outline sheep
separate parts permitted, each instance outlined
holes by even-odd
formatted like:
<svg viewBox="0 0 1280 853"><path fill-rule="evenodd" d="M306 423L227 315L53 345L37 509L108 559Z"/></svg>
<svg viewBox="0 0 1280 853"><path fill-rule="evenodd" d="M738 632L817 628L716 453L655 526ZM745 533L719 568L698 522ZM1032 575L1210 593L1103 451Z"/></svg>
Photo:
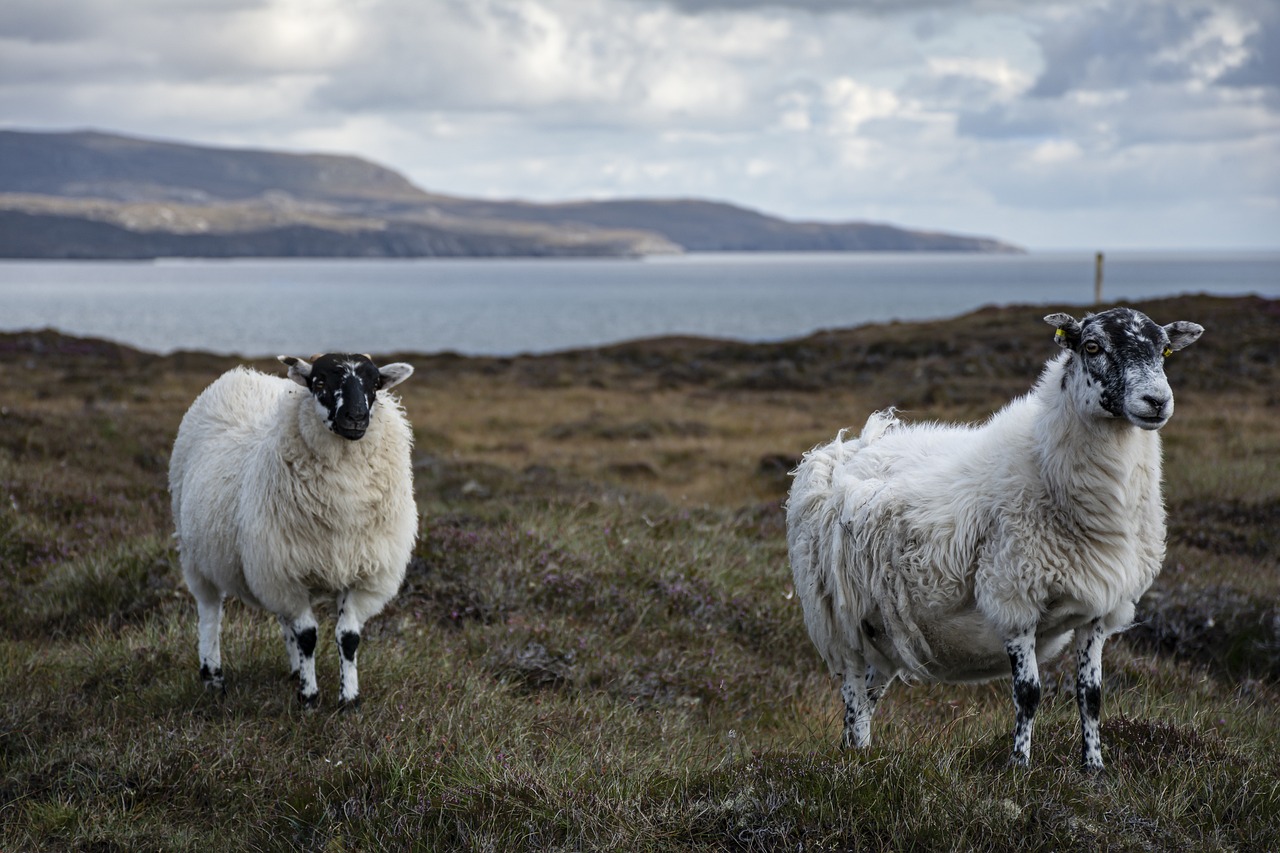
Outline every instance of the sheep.
<svg viewBox="0 0 1280 853"><path fill-rule="evenodd" d="M330 354L311 358L278 357L288 368L288 379L238 367L222 375L199 395L181 421L171 456L169 482L181 569L198 608L200 674L207 688L226 693L219 646L223 601L228 595L278 616L291 672L299 680L298 699L308 709L319 701L314 659L318 625L312 609L313 596L335 595L342 708L359 706L357 651L364 621L381 611L401 586L418 527L410 463L412 432L399 402L387 392L411 375L413 367L401 362L378 367L368 355Z"/></svg>
<svg viewBox="0 0 1280 853"><path fill-rule="evenodd" d="M1048 361L1033 388L979 425L901 424L892 408L872 414L856 439L844 434L806 453L795 470L786 508L789 559L808 634L840 686L845 708L842 746L868 748L875 705L896 676L906 681L970 682L1012 675L1015 722L1011 765L1029 765L1033 720L1041 695L1039 667L1074 641L1083 768L1092 773L1103 767L1099 733L1103 642L1132 623L1136 604L1161 569L1165 547L1159 430L1173 414L1173 395L1164 373L1163 360L1197 340L1204 328L1184 320L1161 327L1134 309L1116 308L1078 320L1062 312L1046 316L1062 351Z"/></svg>

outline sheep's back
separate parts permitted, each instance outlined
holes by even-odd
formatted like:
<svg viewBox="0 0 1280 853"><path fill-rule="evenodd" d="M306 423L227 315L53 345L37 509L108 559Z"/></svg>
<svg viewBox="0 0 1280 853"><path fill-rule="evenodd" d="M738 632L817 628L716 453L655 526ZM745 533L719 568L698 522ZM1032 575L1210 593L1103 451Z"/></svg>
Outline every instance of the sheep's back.
<svg viewBox="0 0 1280 853"><path fill-rule="evenodd" d="M181 473L187 457L195 446L205 447L222 443L229 444L242 443L265 428L282 399L294 385L289 380L268 376L241 366L225 373L206 388L191 405L180 423L171 464L171 472Z"/></svg>
<svg viewBox="0 0 1280 853"><path fill-rule="evenodd" d="M199 395L185 414L180 424L170 461L170 486L176 506L180 501L188 480L189 469L193 463L213 458L221 463L216 470L224 470L228 463L245 456L245 450L258 440L292 383L240 367L224 374Z"/></svg>

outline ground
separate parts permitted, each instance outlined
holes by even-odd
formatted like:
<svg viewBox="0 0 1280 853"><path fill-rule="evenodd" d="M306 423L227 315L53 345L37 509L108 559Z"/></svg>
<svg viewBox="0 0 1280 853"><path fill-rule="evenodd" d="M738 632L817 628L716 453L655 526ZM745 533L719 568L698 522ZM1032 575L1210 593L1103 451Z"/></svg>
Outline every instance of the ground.
<svg viewBox="0 0 1280 853"><path fill-rule="evenodd" d="M415 364L418 372L399 388L415 430L415 481L423 525L402 595L367 627L361 650L362 710L339 712L332 613L321 611L320 711L297 708L274 620L232 602L224 626L225 698L204 693L195 656L195 609L176 568L165 485L168 451L182 413L198 391L239 360L189 352L162 357L48 332L0 335L0 756L0 849L482 849L1280 849L1280 557L1278 301L1187 297L1137 305L1159 322L1188 319L1206 326L1205 338L1168 362L1178 410L1164 431L1170 538L1164 572L1140 606L1138 625L1106 647L1102 778L1080 774L1070 666L1049 667L1029 772L1004 767L1013 715L1007 685L893 687L878 712L869 753L841 753L839 693L808 641L789 583L781 506L790 468L804 450L890 404L910 419L980 419L1029 386L1055 347L1041 318L1061 305L989 309L947 322L869 326L768 345L671 338L532 358L378 355Z"/></svg>

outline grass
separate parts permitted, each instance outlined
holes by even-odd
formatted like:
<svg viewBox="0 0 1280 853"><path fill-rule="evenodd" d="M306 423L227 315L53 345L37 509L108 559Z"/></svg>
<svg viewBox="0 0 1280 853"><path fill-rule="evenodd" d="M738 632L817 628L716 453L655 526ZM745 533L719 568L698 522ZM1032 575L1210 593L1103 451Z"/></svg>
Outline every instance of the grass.
<svg viewBox="0 0 1280 853"><path fill-rule="evenodd" d="M1075 767L1078 733L1069 666L1049 666L1030 771L1005 767L1012 713L1007 684L894 686L877 712L874 749L859 755L838 750L841 703L806 635L788 580L781 506L788 466L801 451L890 402L918 417L978 418L1028 386L1049 347L1035 308L986 311L947 323L872 327L768 346L674 339L535 358L408 357L420 370L402 389L416 433L415 478L423 524L403 592L364 633L361 712L339 713L331 613L321 611L320 711L296 707L274 619L229 602L224 627L225 698L206 696L196 672L194 605L175 568L165 486L168 447L186 404L232 360L189 353L162 358L49 334L0 337L0 739L0 850L305 850L434 849L1280 850L1280 639L1276 414L1275 301L1191 298L1144 306L1157 319L1202 321L1207 337L1169 365L1179 411L1165 433L1170 545L1164 573L1140 607L1142 623L1105 649L1104 775L1086 778Z"/></svg>

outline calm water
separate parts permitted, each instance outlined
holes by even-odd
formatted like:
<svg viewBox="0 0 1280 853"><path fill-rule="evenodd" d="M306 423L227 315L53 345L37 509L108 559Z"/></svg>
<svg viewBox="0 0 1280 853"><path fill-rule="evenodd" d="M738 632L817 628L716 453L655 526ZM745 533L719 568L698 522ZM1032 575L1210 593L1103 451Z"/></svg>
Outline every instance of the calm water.
<svg viewBox="0 0 1280 853"><path fill-rule="evenodd" d="M949 317L989 304L1066 302L1086 306L1093 296L1093 255L1084 252L997 256L962 254L712 254L632 260L284 260L120 262L0 262L0 331L52 327L70 333L109 338L161 353L186 348L247 355L328 351L455 351L466 354L542 352L671 334L690 334L756 341L798 337L816 330L897 319L913 320ZM1118 300L1197 292L1280 296L1280 252L1247 253L1109 253L1103 297Z"/></svg>

